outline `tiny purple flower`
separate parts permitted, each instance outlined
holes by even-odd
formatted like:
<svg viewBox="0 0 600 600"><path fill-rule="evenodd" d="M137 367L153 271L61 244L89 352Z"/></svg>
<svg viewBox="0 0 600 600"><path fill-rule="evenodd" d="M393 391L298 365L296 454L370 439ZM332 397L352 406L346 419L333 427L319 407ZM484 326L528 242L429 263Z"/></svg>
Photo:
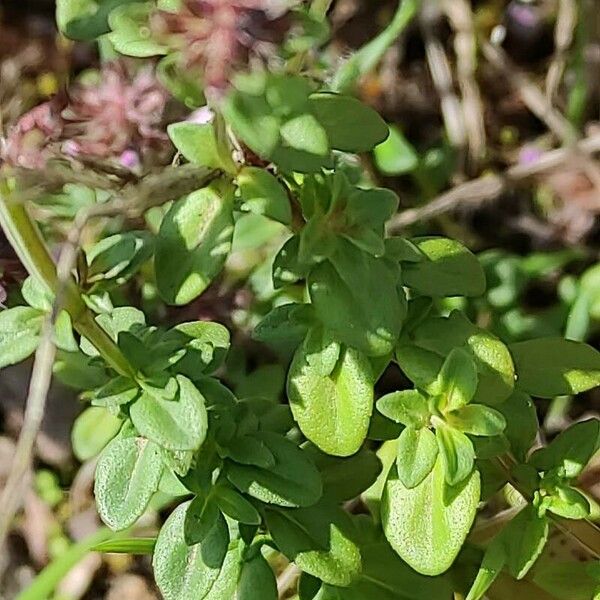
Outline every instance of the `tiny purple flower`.
<svg viewBox="0 0 600 600"><path fill-rule="evenodd" d="M526 166L531 165L535 163L539 160L542 155L542 151L535 146L531 145L526 145L521 148L519 154L519 158L518 160L519 164Z"/></svg>

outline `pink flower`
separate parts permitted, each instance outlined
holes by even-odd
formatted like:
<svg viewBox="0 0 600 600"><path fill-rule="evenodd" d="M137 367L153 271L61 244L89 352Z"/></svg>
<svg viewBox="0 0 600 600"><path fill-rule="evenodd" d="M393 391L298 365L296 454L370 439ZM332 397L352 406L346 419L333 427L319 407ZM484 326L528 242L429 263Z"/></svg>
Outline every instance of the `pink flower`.
<svg viewBox="0 0 600 600"><path fill-rule="evenodd" d="M145 68L139 71L131 81L123 64L118 62L108 64L104 67L98 84L76 86L69 95L69 104L62 114L65 120L63 137L69 140L69 152L100 158L120 157L126 150L135 150L142 157L149 152L168 148L168 138L163 126L163 117L168 94L158 83L151 69Z"/></svg>
<svg viewBox="0 0 600 600"><path fill-rule="evenodd" d="M65 94L56 97L25 114L9 134L1 158L10 164L27 168L42 168L51 156L85 157L137 164L146 160L163 162L168 159L172 151L164 126L164 113L169 95L158 83L151 68L144 68L131 78L122 62L112 62L102 67L97 83L78 83ZM127 161L122 161L125 152L133 152L125 157ZM134 154L139 160L131 162Z"/></svg>
<svg viewBox="0 0 600 600"><path fill-rule="evenodd" d="M183 0L183 9L177 13L158 11L154 16L152 23L155 34L181 50L186 66L197 66L202 73L204 85L209 92L217 92L226 88L233 70L245 66L251 54L260 54L261 44L280 41L290 25L287 14L289 6L285 0Z"/></svg>
<svg viewBox="0 0 600 600"><path fill-rule="evenodd" d="M24 115L10 132L0 154L0 158L11 165L32 169L42 168L51 154L49 147L52 143L59 140L63 132L64 122L61 116L61 112L66 103L64 96L57 96L52 99L34 108Z"/></svg>

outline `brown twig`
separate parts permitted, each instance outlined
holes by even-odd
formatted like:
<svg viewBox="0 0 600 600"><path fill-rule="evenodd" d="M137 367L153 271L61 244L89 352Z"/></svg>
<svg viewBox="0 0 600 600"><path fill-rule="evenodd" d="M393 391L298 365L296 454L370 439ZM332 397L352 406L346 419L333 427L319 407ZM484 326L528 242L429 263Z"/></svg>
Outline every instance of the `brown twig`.
<svg viewBox="0 0 600 600"><path fill-rule="evenodd" d="M3 508L0 512L0 552L1 554L14 516L19 508L19 504L24 494L24 490L27 479L26 475L31 463L34 445L41 425L44 414L47 394L50 386L55 353L55 346L53 340L54 323L52 316L45 319L38 348L36 352L26 405L23 426L17 444L15 454L7 480L0 496L0 504Z"/></svg>
<svg viewBox="0 0 600 600"><path fill-rule="evenodd" d="M457 59L457 75L462 97L462 106L471 163L476 166L484 156L486 149L486 138L483 114L484 110L479 87L476 80L477 60L477 43L473 15L469 0L443 0L442 6L451 24L455 31L454 46Z"/></svg>
<svg viewBox="0 0 600 600"><path fill-rule="evenodd" d="M277 578L277 588L279 600L283 600L298 578L301 570L293 562L288 564L286 568L281 573Z"/></svg>
<svg viewBox="0 0 600 600"><path fill-rule="evenodd" d="M547 73L546 84L546 95L549 103L554 105L566 65L568 50L573 42L574 34L577 25L578 11L576 0L559 0L558 12L554 34L555 50L553 58Z"/></svg>
<svg viewBox="0 0 600 600"><path fill-rule="evenodd" d="M530 111L547 126L554 135L564 144L572 144L577 138L577 132L566 118L550 104L544 92L520 69L512 62L502 48L483 39L481 44L482 52L487 61L497 70L503 74L510 85L520 96Z"/></svg>
<svg viewBox="0 0 600 600"><path fill-rule="evenodd" d="M545 173L557 168L566 160L581 153L592 154L600 151L600 133L580 140L574 147L567 147L546 152L536 161L530 164L516 164L510 167L502 174L487 174L450 189L431 201L425 206L406 210L393 217L389 223L388 228L389 233L395 233L417 222L427 220L460 207L473 207L497 197L511 184L517 183L531 177Z"/></svg>
<svg viewBox="0 0 600 600"><path fill-rule="evenodd" d="M461 104L455 92L450 65L442 43L435 33L434 29L439 17L439 12L437 4L433 2L424 2L420 15L420 24L425 43L426 55L428 65L434 85L440 98L441 109L448 138L451 145L460 149L465 147L467 138Z"/></svg>

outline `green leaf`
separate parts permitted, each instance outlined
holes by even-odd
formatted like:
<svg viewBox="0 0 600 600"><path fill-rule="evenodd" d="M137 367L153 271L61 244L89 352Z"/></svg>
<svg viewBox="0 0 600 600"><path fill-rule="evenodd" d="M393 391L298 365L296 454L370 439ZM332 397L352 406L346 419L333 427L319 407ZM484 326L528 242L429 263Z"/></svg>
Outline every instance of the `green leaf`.
<svg viewBox="0 0 600 600"><path fill-rule="evenodd" d="M385 395L377 401L377 410L386 417L398 423L417 428L427 425L429 418L429 410L427 400L417 389L393 392Z"/></svg>
<svg viewBox="0 0 600 600"><path fill-rule="evenodd" d="M201 543L211 532L214 528L227 529L227 526L211 492L196 495L187 508L184 523L184 538L187 545L190 546ZM223 521L218 524L217 521Z"/></svg>
<svg viewBox="0 0 600 600"><path fill-rule="evenodd" d="M469 353L461 348L454 348L446 359L435 381L428 389L432 394L441 396L438 409L444 412L458 409L469 403L475 394L478 382L477 370L474 362Z"/></svg>
<svg viewBox="0 0 600 600"><path fill-rule="evenodd" d="M211 373L220 367L224 360L230 345L230 335L228 329L219 323L204 321L193 321L176 325L173 330L177 334L177 338L181 337L185 350L180 360L175 363L174 367L178 372L197 379L199 373Z"/></svg>
<svg viewBox="0 0 600 600"><path fill-rule="evenodd" d="M177 122L168 126L167 130L172 142L180 153L190 162L197 165L234 172L235 166L230 153L223 151L218 144L214 124L212 123L200 124L188 122Z"/></svg>
<svg viewBox="0 0 600 600"><path fill-rule="evenodd" d="M227 467L227 477L239 490L264 502L287 507L308 506L317 502L322 493L322 482L318 471L306 453L285 437L271 432L264 431L254 434L264 442L275 458L275 465L268 469L263 469L253 466L244 466L233 463Z"/></svg>
<svg viewBox="0 0 600 600"><path fill-rule="evenodd" d="M351 500L357 497L377 480L382 468L381 462L375 453L362 447L357 453L352 456L345 458L334 457L319 451L315 449L311 454L317 467L321 474L323 485L323 495L335 502L342 502Z"/></svg>
<svg viewBox="0 0 600 600"><path fill-rule="evenodd" d="M136 398L140 391L136 383L130 378L120 376L113 379L98 389L85 393L84 397L91 400L92 405L106 408L113 412L118 411L121 406L130 402Z"/></svg>
<svg viewBox="0 0 600 600"><path fill-rule="evenodd" d="M15 307L9 309L5 309L0 312L0 368L20 362L30 356L36 349L39 343L39 337L44 318L44 313L34 308L26 307Z"/></svg>
<svg viewBox="0 0 600 600"><path fill-rule="evenodd" d="M239 572L239 553L235 547L228 551L228 547L230 540L227 528L220 519L201 544L190 546L186 544L184 536L184 526L185 516L190 503L186 502L178 506L167 520L161 529L157 541L153 558L153 567L155 580L165 600L222 600L233 596Z"/></svg>
<svg viewBox="0 0 600 600"><path fill-rule="evenodd" d="M466 435L448 426L442 422L435 422L436 434L441 459L444 467L446 480L449 486L454 486L459 484L470 475L473 470L475 455L473 444Z"/></svg>
<svg viewBox="0 0 600 600"><path fill-rule="evenodd" d="M572 425L567 429L563 431L546 446L535 451L529 458L529 463L538 469L544 471L560 468L564 477L571 479L577 477L595 454L600 447L600 420L594 418L579 422Z"/></svg>
<svg viewBox="0 0 600 600"><path fill-rule="evenodd" d="M522 509L510 522L501 533L506 546L507 566L511 575L517 579L525 577L541 553L547 541L549 532L549 524L547 518L539 515L536 508L531 504Z"/></svg>
<svg viewBox="0 0 600 600"><path fill-rule="evenodd" d="M504 434L510 443L512 451L518 461L524 462L537 434L539 427L536 409L532 400L528 395L517 391L512 394L509 398L498 406L498 410L504 415L506 423Z"/></svg>
<svg viewBox="0 0 600 600"><path fill-rule="evenodd" d="M203 92L202 85L202 81L194 73L185 67L185 61L182 57L180 52L172 52L161 59L156 66L156 75L158 80L174 97L185 105L188 109L196 109L201 107L206 104L206 99Z"/></svg>
<svg viewBox="0 0 600 600"><path fill-rule="evenodd" d="M149 440L139 437L117 437L108 444L100 456L96 469L94 491L99 514L103 521L113 530L121 530L133 525L144 512L152 496L157 489L163 470L163 465L160 449Z"/></svg>
<svg viewBox="0 0 600 600"><path fill-rule="evenodd" d="M286 347L297 348L306 336L311 320L311 309L310 305L294 303L290 303L274 307L257 325L252 333L252 337L256 340L276 346L283 345Z"/></svg>
<svg viewBox="0 0 600 600"><path fill-rule="evenodd" d="M506 426L506 420L501 412L484 405L471 404L450 412L445 415L446 421L450 427L471 435L482 436L493 436L500 435L504 430Z"/></svg>
<svg viewBox="0 0 600 600"><path fill-rule="evenodd" d="M262 74L254 74L250 76L257 81L252 83L257 88L250 93L240 90L232 90L222 103L221 109L227 122L238 136L255 152L261 157L270 158L279 143L281 119L275 113L264 95L266 83ZM262 83L259 78L263 79Z"/></svg>
<svg viewBox="0 0 600 600"><path fill-rule="evenodd" d="M461 348L467 351L475 361L478 377L477 391L471 402L489 405L498 405L512 393L514 385L514 368L511 356L507 347L491 333L480 328L471 323L462 312L455 310L447 317L431 317L421 322L409 333L409 337L402 339L396 350L396 358L401 368L417 387L427 389L436 379L444 360L453 349Z"/></svg>
<svg viewBox="0 0 600 600"><path fill-rule="evenodd" d="M228 485L221 484L214 487L214 494L217 505L222 512L231 518L241 523L249 525L259 525L261 522L261 518L258 512L252 503L245 498L244 496Z"/></svg>
<svg viewBox="0 0 600 600"><path fill-rule="evenodd" d="M229 441L223 450L223 454L239 464L252 465L267 469L273 466L275 462L275 458L264 442L251 435L245 435L236 437Z"/></svg>
<svg viewBox="0 0 600 600"><path fill-rule="evenodd" d="M317 578L305 573L300 573L297 589L298 589L298 600L314 600L322 586L322 582Z"/></svg>
<svg viewBox="0 0 600 600"><path fill-rule="evenodd" d="M277 254L273 262L273 287L277 289L293 284L307 277L310 270L311 264L302 261L299 255L301 239L301 235L295 235L288 240Z"/></svg>
<svg viewBox="0 0 600 600"><path fill-rule="evenodd" d="M143 58L167 54L168 48L153 39L149 21L153 7L152 3L144 2L135 2L116 7L108 16L108 22L111 32L108 37L117 52L129 56Z"/></svg>
<svg viewBox="0 0 600 600"><path fill-rule="evenodd" d="M54 302L54 295L46 285L32 276L28 276L23 283L21 289L21 293L24 299L31 307L43 312L47 313L52 310Z"/></svg>
<svg viewBox="0 0 600 600"><path fill-rule="evenodd" d="M58 314L54 324L54 342L57 348L66 352L77 352L79 348L78 344L74 336L72 322L70 315L66 310L61 310Z"/></svg>
<svg viewBox="0 0 600 600"><path fill-rule="evenodd" d="M103 0L99 2L95 0L58 0L56 4L56 16L59 29L65 36L78 41L91 41L110 31L108 21L109 13L119 6L130 3L135 0Z"/></svg>
<svg viewBox="0 0 600 600"><path fill-rule="evenodd" d="M576 489L572 487L562 486L558 486L555 493L546 500L545 505L549 511L564 518L579 520L589 518L591 509L590 503L584 495Z"/></svg>
<svg viewBox="0 0 600 600"><path fill-rule="evenodd" d="M392 468L396 470L395 464L398 457L397 449L398 443L398 439L386 441L381 445L376 454L382 465L382 468L375 482L361 494L361 497L369 509L373 517L374 521L378 522L380 515L380 504L384 489L389 475Z"/></svg>
<svg viewBox="0 0 600 600"><path fill-rule="evenodd" d="M419 486L409 489L404 486L393 469L386 484L381 506L384 531L389 542L402 559L418 572L427 575L435 575L445 572L453 563L464 542L474 520L480 495L480 477L478 471L474 470L450 500L446 499L445 468L439 456L432 471Z"/></svg>
<svg viewBox="0 0 600 600"><path fill-rule="evenodd" d="M417 263L411 262L403 265L403 276L404 284L422 294L434 297L457 296L481 296L485 291L486 284L484 272L476 257L468 249L458 242L447 238L433 237L413 238L412 241L424 255L424 259Z"/></svg>
<svg viewBox="0 0 600 600"><path fill-rule="evenodd" d="M411 489L419 485L432 470L435 464L438 453L438 446L435 434L427 427L416 429L409 426L403 430L398 440L398 451L396 463L399 478L406 488Z"/></svg>
<svg viewBox="0 0 600 600"><path fill-rule="evenodd" d="M154 236L147 231L130 231L107 237L95 244L86 254L87 264L86 283L94 283L105 281L112 281L120 285L130 279L152 255L154 250Z"/></svg>
<svg viewBox="0 0 600 600"><path fill-rule="evenodd" d="M188 303L201 294L221 270L231 248L234 227L233 218L233 198L231 190L227 185L216 182L207 187L192 193L182 199L175 202L164 218L160 228L156 245L155 268L159 292L166 302L179 305Z"/></svg>
<svg viewBox="0 0 600 600"><path fill-rule="evenodd" d="M454 597L452 583L448 577L427 577L417 573L398 557L378 530L371 533L372 525L367 529L368 538L360 539L360 549L362 557L362 567L361 572L351 585L343 588L323 585L319 594L315 596L314 600L448 600ZM365 527L364 516L354 520Z"/></svg>
<svg viewBox="0 0 600 600"><path fill-rule="evenodd" d="M71 436L73 451L76 457L83 462L97 455L118 432L123 422L104 408L98 407L89 407L82 412L75 420L72 431Z"/></svg>
<svg viewBox="0 0 600 600"><path fill-rule="evenodd" d="M339 240L334 254L311 271L307 283L311 300L317 316L335 335L340 341L370 356L381 356L392 352L399 334L406 311L406 300L402 290L398 287L398 272L394 266L383 258L379 259L359 250L347 240ZM371 292L375 289L379 290L376 295Z"/></svg>
<svg viewBox="0 0 600 600"><path fill-rule="evenodd" d="M62 384L79 391L93 389L107 382L108 377L107 370L94 359L89 357L81 352L72 352L58 351L56 360L53 366L53 373Z"/></svg>
<svg viewBox="0 0 600 600"><path fill-rule="evenodd" d="M557 562L556 560L546 560L544 556L538 562L532 575L533 582L540 588L552 596L564 600L588 600L597 596L598 588L598 575L596 571L597 561L581 561L573 560Z"/></svg>
<svg viewBox="0 0 600 600"><path fill-rule="evenodd" d="M390 133L388 138L383 142L375 147L374 152L375 162L380 172L389 176L400 175L411 172L417 167L419 159L416 150L405 137L398 127L390 126L389 129Z"/></svg>
<svg viewBox="0 0 600 600"><path fill-rule="evenodd" d="M65 34L68 24L72 21L94 15L97 4L96 0L56 0L56 20L59 30Z"/></svg>
<svg viewBox="0 0 600 600"><path fill-rule="evenodd" d="M600 353L589 345L582 343L555 337L556 338L544 338L511 344L509 348L514 360L517 374L516 386L522 391L536 397L551 398L561 395L572 395L586 391L600 384Z"/></svg>
<svg viewBox="0 0 600 600"><path fill-rule="evenodd" d="M137 555L153 554L156 542L156 538L151 538L133 537L131 538L117 538L100 543L92 548L93 551L104 553L109 553Z"/></svg>
<svg viewBox="0 0 600 600"><path fill-rule="evenodd" d="M367 359L359 352L351 348L343 349L333 371L328 375L323 375L321 365L317 363L309 364L312 355L307 355L305 345L298 348L291 365L288 376L287 391L293 415L305 436L326 453L338 456L348 456L354 454L360 447L366 437L373 405L373 384L371 367Z"/></svg>
<svg viewBox="0 0 600 600"><path fill-rule="evenodd" d="M133 307L126 306L114 308L110 313L103 313L98 315L95 319L113 341L117 342L120 333L138 331L145 323L145 316L143 312ZM83 336L80 343L81 350L90 356L99 356L98 350Z"/></svg>
<svg viewBox="0 0 600 600"><path fill-rule="evenodd" d="M473 583L468 593L466 600L481 600L487 591L504 567L507 560L505 544L502 535L497 535L490 543L486 549L481 566Z"/></svg>
<svg viewBox="0 0 600 600"><path fill-rule="evenodd" d="M348 516L341 508L329 503L320 503L313 507L298 509L265 509L266 523L275 543L282 553L297 564L301 570L333 585L348 586L361 570L361 560L359 549L352 540L352 524Z"/></svg>
<svg viewBox="0 0 600 600"><path fill-rule="evenodd" d="M175 400L164 399L145 390L130 408L130 415L133 423L138 431L147 438L170 450L195 450L199 448L205 439L207 431L207 413L203 396L191 381L182 375L177 375L178 396Z"/></svg>
<svg viewBox="0 0 600 600"><path fill-rule="evenodd" d="M302 114L294 117L282 124L280 131L281 137L288 146L296 150L319 156L327 156L329 152L329 147L327 134L317 119L312 114Z"/></svg>
<svg viewBox="0 0 600 600"><path fill-rule="evenodd" d="M376 111L368 107L355 98L326 92L320 92L310 96L309 105L311 111L326 131L330 146L337 150L356 153L369 151L388 137L388 128L385 122Z"/></svg>
<svg viewBox="0 0 600 600"><path fill-rule="evenodd" d="M236 177L242 201L241 209L262 215L287 225L291 223L292 215L290 201L285 188L272 174L262 168L247 166L241 169Z"/></svg>
<svg viewBox="0 0 600 600"><path fill-rule="evenodd" d="M237 589L236 600L277 600L278 597L277 584L274 572L269 564L261 554L257 555L243 563Z"/></svg>

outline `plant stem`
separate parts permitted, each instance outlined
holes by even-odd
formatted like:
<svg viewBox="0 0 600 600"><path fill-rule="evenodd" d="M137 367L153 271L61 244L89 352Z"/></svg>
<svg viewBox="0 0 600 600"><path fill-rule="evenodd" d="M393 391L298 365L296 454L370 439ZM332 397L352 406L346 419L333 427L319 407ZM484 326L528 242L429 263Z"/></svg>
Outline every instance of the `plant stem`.
<svg viewBox="0 0 600 600"><path fill-rule="evenodd" d="M83 301L76 282L70 273L65 281L61 281L58 276L56 266L37 226L26 210L25 206L16 199L7 182L3 180L0 184L0 224L6 236L28 273L41 281L56 294L60 291L62 307L70 314L74 328L82 335L87 338L103 357L110 367L122 375L133 376L134 370L118 347L103 329L96 322L93 314Z"/></svg>
<svg viewBox="0 0 600 600"><path fill-rule="evenodd" d="M411 21L420 8L421 0L400 0L395 14L387 27L377 36L361 48L347 61L341 67L335 74L331 86L331 90L339 92L350 92L359 78L374 69L390 46L394 43Z"/></svg>
<svg viewBox="0 0 600 600"><path fill-rule="evenodd" d="M325 20L327 13L329 10L333 1L334 0L313 0L310 9L310 15L321 21Z"/></svg>

